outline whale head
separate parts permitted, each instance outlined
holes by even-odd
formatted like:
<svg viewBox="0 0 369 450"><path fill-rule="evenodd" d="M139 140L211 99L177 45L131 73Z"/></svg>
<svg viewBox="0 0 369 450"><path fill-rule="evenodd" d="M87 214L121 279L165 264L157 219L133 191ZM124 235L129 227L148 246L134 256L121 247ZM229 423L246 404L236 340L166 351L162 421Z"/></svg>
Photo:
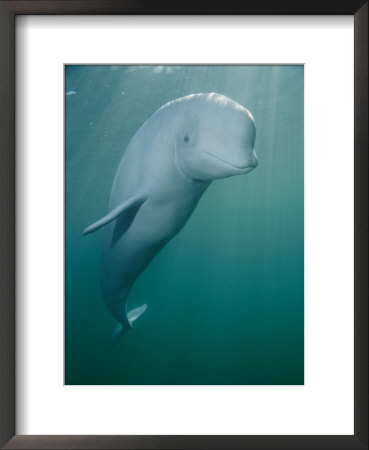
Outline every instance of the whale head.
<svg viewBox="0 0 369 450"><path fill-rule="evenodd" d="M256 128L254 120L250 112L245 108L234 101L220 94L212 93L208 94L194 94L175 100L168 105L177 111L172 116L172 124L174 147L174 157L176 165L189 178L202 181L210 181L214 179L224 178L235 175L248 173L257 166L258 162L254 147Z"/></svg>

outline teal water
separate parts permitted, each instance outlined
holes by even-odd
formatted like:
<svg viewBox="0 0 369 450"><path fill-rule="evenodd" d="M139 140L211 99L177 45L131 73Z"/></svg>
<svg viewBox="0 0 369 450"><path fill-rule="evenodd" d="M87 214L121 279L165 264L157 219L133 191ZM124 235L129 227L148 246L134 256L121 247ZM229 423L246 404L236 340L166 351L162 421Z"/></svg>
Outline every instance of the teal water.
<svg viewBox="0 0 369 450"><path fill-rule="evenodd" d="M65 383L75 385L118 385L122 384L175 385L296 385L304 382L304 66L66 66L65 79L65 348ZM129 297L128 310L147 302L148 308L114 349L106 353L104 347L116 323L104 303L99 287L99 268L102 232L82 236L82 229L106 214L113 178L124 149L140 126L161 106L170 100L196 92L216 92L226 95L249 109L254 116L257 128L255 147L259 160L259 166L250 173L212 182L185 227L156 257L136 283Z"/></svg>

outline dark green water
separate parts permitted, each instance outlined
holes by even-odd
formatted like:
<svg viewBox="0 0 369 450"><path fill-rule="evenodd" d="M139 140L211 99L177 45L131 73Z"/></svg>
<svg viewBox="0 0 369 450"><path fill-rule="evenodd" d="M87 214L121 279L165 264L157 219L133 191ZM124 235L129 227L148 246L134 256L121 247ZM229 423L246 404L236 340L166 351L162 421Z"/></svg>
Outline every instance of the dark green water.
<svg viewBox="0 0 369 450"><path fill-rule="evenodd" d="M208 384L295 385L304 383L304 76L302 66L66 66L66 79L65 216L65 384ZM128 310L147 302L148 309L112 351L105 352L104 347L116 323L103 302L99 284L99 266L102 232L81 236L85 227L106 214L112 182L123 151L139 127L161 106L170 100L196 92L219 92L245 106L253 113L257 128L255 147L260 163L251 173L213 182L202 198L186 226L157 256L138 280L130 294Z"/></svg>

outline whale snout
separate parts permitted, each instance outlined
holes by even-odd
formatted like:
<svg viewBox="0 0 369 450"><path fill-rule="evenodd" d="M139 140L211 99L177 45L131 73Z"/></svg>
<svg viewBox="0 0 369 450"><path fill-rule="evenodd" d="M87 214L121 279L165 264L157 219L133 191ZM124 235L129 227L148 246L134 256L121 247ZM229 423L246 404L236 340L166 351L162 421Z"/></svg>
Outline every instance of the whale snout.
<svg viewBox="0 0 369 450"><path fill-rule="evenodd" d="M243 173L247 173L257 167L258 163L258 159L254 149L241 149L240 151L234 154L228 158L225 158L225 162L239 170Z"/></svg>
<svg viewBox="0 0 369 450"><path fill-rule="evenodd" d="M230 164L232 165L236 168L240 170L239 174L240 173L246 174L256 168L259 162L256 154L254 150L251 150L253 151L247 153L247 156L245 156L243 161L240 162L242 163L236 164Z"/></svg>
<svg viewBox="0 0 369 450"><path fill-rule="evenodd" d="M239 148L241 149L234 150L226 154L226 155L213 152L204 151L203 153L215 161L217 160L220 165L223 166L223 170L227 171L227 176L234 174L242 174L247 173L257 167L258 163L258 159L256 153L254 149L244 148Z"/></svg>
<svg viewBox="0 0 369 450"><path fill-rule="evenodd" d="M257 167L259 162L258 158L256 154L255 149L252 150L251 159L251 165L252 169Z"/></svg>
<svg viewBox="0 0 369 450"><path fill-rule="evenodd" d="M252 161L252 162L247 165L244 169L241 169L242 173L244 173L245 174L250 172L257 167L259 162L257 157L255 154L255 156Z"/></svg>
<svg viewBox="0 0 369 450"><path fill-rule="evenodd" d="M256 154L255 149L251 148L253 149L246 149L246 151L244 151L243 157L245 161L245 165L254 168L258 165L258 159Z"/></svg>

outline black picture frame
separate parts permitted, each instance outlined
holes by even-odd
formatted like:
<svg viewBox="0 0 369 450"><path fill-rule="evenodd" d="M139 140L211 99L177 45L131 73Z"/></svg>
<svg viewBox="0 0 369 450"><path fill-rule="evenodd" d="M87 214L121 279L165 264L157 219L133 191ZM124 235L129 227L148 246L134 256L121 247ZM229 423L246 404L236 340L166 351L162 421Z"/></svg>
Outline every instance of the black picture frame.
<svg viewBox="0 0 369 450"><path fill-rule="evenodd" d="M368 127L368 2L364 0L206 0L202 1L194 0L157 0L152 2L145 0L52 0L32 1L13 0L0 2L0 275L0 446L9 449L202 449L368 449ZM355 215L354 266L355 274L354 288L355 350L354 379L355 383L354 402L354 435L344 436L144 436L43 436L15 435L15 297L16 291L15 268L15 229L16 223L15 204L15 16L22 14L156 14L267 15L336 15L345 14L354 16L354 57L355 61L354 112L355 116L354 137L355 196L354 201Z"/></svg>

